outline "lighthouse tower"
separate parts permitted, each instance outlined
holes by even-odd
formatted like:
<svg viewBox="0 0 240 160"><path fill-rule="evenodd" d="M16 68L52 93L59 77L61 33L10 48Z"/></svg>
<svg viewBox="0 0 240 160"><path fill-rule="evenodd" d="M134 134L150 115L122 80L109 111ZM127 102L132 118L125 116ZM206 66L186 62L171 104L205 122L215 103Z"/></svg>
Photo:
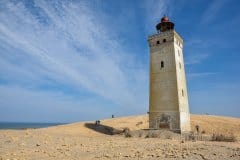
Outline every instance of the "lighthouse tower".
<svg viewBox="0 0 240 160"><path fill-rule="evenodd" d="M168 129L177 132L181 133L190 131L190 117L189 110L187 89L185 72L183 54L183 41L179 34L174 30L174 23L170 21L168 17L164 16L159 24L156 25L157 33L153 35L149 36L148 40L150 49L150 75L149 108L149 129Z"/></svg>

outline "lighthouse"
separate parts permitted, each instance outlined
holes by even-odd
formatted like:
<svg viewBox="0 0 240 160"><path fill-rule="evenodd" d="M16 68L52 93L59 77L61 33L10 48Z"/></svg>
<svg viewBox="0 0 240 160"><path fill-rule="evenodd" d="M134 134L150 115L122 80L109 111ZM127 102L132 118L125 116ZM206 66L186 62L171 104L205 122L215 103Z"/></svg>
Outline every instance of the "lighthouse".
<svg viewBox="0 0 240 160"><path fill-rule="evenodd" d="M189 109L187 88L185 72L183 52L183 40L179 34L174 30L174 23L170 21L168 17L164 16L161 20L156 26L156 34L148 36L148 40L150 52L149 83L149 129L167 129L175 132L182 133L191 131L190 124L190 118Z"/></svg>

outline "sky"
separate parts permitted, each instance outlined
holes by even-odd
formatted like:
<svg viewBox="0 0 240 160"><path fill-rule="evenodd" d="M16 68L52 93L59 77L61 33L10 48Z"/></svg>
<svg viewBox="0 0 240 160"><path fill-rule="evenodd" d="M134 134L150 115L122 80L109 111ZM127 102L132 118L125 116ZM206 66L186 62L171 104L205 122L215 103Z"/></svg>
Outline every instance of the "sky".
<svg viewBox="0 0 240 160"><path fill-rule="evenodd" d="M148 113L149 85L149 49L147 41L148 36L156 33L155 27L165 13L175 24L175 30L184 38L184 55L188 92L190 112L194 114L209 114L236 117L240 117L240 52L240 30L240 1L236 0L122 0L115 1L107 0L81 0L77 1L71 0L52 1L42 0L0 0L0 121L19 122L73 122L109 118L112 114L116 117L143 114Z"/></svg>

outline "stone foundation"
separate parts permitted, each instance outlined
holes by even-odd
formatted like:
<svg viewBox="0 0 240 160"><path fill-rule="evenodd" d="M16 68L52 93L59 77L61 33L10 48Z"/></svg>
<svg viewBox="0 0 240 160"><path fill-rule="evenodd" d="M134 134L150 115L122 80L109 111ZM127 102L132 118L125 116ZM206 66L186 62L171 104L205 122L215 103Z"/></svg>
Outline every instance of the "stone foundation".
<svg viewBox="0 0 240 160"><path fill-rule="evenodd" d="M175 132L179 132L181 131L180 122L179 112L150 112L149 115L149 128L152 129L167 129Z"/></svg>

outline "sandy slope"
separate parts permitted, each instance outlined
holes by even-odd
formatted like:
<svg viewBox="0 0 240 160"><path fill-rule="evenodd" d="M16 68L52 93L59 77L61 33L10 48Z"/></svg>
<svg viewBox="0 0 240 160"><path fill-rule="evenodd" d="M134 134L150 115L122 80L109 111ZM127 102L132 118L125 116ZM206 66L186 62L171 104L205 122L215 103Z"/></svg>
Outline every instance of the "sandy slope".
<svg viewBox="0 0 240 160"><path fill-rule="evenodd" d="M240 160L240 142L221 142L199 141L194 142L190 141L185 141L170 139L148 138L139 137L126 138L122 135L109 135L102 133L91 127L94 127L93 122L82 122L78 123L40 129L31 129L18 131L14 130L0 130L0 160L29 159L80 159L233 159ZM208 134L216 133L227 134L233 133L238 137L240 137L240 118L235 118L205 115L192 115L191 120L193 131L196 124L200 125L200 130L204 130ZM132 130L144 129L148 128L148 120L147 115L143 115L139 116L134 116L119 118L101 120L101 124L111 129L120 129L126 127L130 128Z"/></svg>

